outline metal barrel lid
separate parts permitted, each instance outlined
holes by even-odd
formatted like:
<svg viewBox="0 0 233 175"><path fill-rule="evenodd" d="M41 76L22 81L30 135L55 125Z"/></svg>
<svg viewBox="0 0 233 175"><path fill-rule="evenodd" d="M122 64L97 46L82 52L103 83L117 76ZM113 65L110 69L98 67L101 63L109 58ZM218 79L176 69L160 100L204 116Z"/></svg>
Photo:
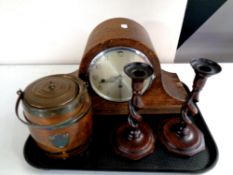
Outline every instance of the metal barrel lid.
<svg viewBox="0 0 233 175"><path fill-rule="evenodd" d="M61 114L70 111L77 106L83 93L84 84L80 79L67 75L60 74L62 75L55 75L49 76L39 79L32 83L25 89L24 94L23 102L25 110L30 113L37 116L41 116L45 117L52 114Z"/></svg>

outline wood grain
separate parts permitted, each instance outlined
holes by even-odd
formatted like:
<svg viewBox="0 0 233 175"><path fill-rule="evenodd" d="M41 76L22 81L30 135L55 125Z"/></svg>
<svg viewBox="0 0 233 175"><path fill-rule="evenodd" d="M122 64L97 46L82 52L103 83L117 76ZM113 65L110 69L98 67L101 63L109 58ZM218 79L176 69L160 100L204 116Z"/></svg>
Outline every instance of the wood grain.
<svg viewBox="0 0 233 175"><path fill-rule="evenodd" d="M151 41L148 34L144 28L139 24L129 19L121 18L116 18L105 21L97 26L92 32L89 37L80 65L77 75L84 81L89 82L88 77L88 69L91 62L96 55L100 52L104 50L112 47L121 46L134 48L144 53L148 58L151 63L154 70L156 77L151 86L148 90L142 97L145 107L139 112L143 114L149 114L180 113L181 106L185 99L187 95L185 90L177 75L173 73L171 73L161 70L160 62L154 49ZM100 97L89 86L89 92L91 96L92 100L93 107L93 111L95 115L121 115L128 114L128 102L122 103L112 102L105 100ZM126 29L121 28L121 24L127 24L128 28Z"/></svg>

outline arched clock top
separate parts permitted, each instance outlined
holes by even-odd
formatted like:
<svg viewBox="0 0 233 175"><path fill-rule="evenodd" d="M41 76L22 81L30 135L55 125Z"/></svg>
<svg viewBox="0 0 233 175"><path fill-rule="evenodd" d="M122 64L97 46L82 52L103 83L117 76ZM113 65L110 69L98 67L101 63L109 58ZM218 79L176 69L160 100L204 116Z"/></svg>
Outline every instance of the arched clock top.
<svg viewBox="0 0 233 175"><path fill-rule="evenodd" d="M133 62L144 59L137 54L138 52L145 56L152 67L154 71L154 75L156 78L151 82L150 86L145 86L145 92L142 97L145 107L139 112L142 114L175 113L180 113L182 104L185 99L187 94L178 77L175 73L171 73L161 70L160 63L149 36L143 26L132 20L124 18L113 18L100 23L91 33L88 39L80 65L78 72L79 77L90 84L89 92L91 93L93 110L96 115L128 115L128 106L126 101L128 100L130 95L127 96L127 90L125 87L130 85L129 81L118 72L118 74L114 75L112 70L108 68L108 64L105 64L103 69L100 69L101 74L93 70L93 63L97 65L97 64L94 60L100 55L116 48L127 48L128 52L133 49L136 53L135 56L138 59L132 58ZM121 67L122 71L124 66L125 65L130 62L129 57L125 56L123 59L115 56L110 59L114 65L114 67L122 61L125 63ZM101 58L98 60L108 60L105 58ZM121 95L127 98L120 97ZM111 73L111 76L107 75ZM122 84L123 80L125 84ZM116 95L117 92L120 95ZM108 69L108 71L104 70Z"/></svg>
<svg viewBox="0 0 233 175"><path fill-rule="evenodd" d="M129 19L123 18L114 18L103 22L96 27L94 29L91 33L88 39L87 43L81 62L79 71L79 75L82 79L86 80L89 66L93 58L99 53L104 50L114 47L120 47L118 46L133 48L145 54L151 63L154 69L157 78L160 79L161 72L160 65L159 61L148 34L145 29L141 25L134 21Z"/></svg>

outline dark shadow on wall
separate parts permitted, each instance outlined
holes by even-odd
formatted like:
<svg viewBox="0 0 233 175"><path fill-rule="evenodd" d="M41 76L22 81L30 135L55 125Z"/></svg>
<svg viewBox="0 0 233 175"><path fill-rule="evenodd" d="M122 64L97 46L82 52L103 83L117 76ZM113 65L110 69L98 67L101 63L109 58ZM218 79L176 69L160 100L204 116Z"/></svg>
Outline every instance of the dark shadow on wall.
<svg viewBox="0 0 233 175"><path fill-rule="evenodd" d="M202 25L203 24L228 0L188 0L184 19L181 31L180 37L178 43L178 48Z"/></svg>

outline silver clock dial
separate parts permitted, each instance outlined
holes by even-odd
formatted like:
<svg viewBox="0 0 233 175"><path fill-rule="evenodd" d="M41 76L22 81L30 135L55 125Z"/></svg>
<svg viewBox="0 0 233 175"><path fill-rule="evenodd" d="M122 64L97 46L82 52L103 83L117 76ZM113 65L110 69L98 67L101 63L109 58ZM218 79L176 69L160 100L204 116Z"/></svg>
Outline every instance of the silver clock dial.
<svg viewBox="0 0 233 175"><path fill-rule="evenodd" d="M123 47L115 47L106 50L98 54L93 60L89 68L89 80L92 87L95 92L101 97L107 100L118 102L122 102L130 100L132 95L131 83L131 79L124 73L124 66L130 63L135 62L144 62L150 64L150 63L146 56L141 52L137 50L131 48ZM150 77L144 82L144 86L143 93L148 88L152 81L152 77Z"/></svg>

